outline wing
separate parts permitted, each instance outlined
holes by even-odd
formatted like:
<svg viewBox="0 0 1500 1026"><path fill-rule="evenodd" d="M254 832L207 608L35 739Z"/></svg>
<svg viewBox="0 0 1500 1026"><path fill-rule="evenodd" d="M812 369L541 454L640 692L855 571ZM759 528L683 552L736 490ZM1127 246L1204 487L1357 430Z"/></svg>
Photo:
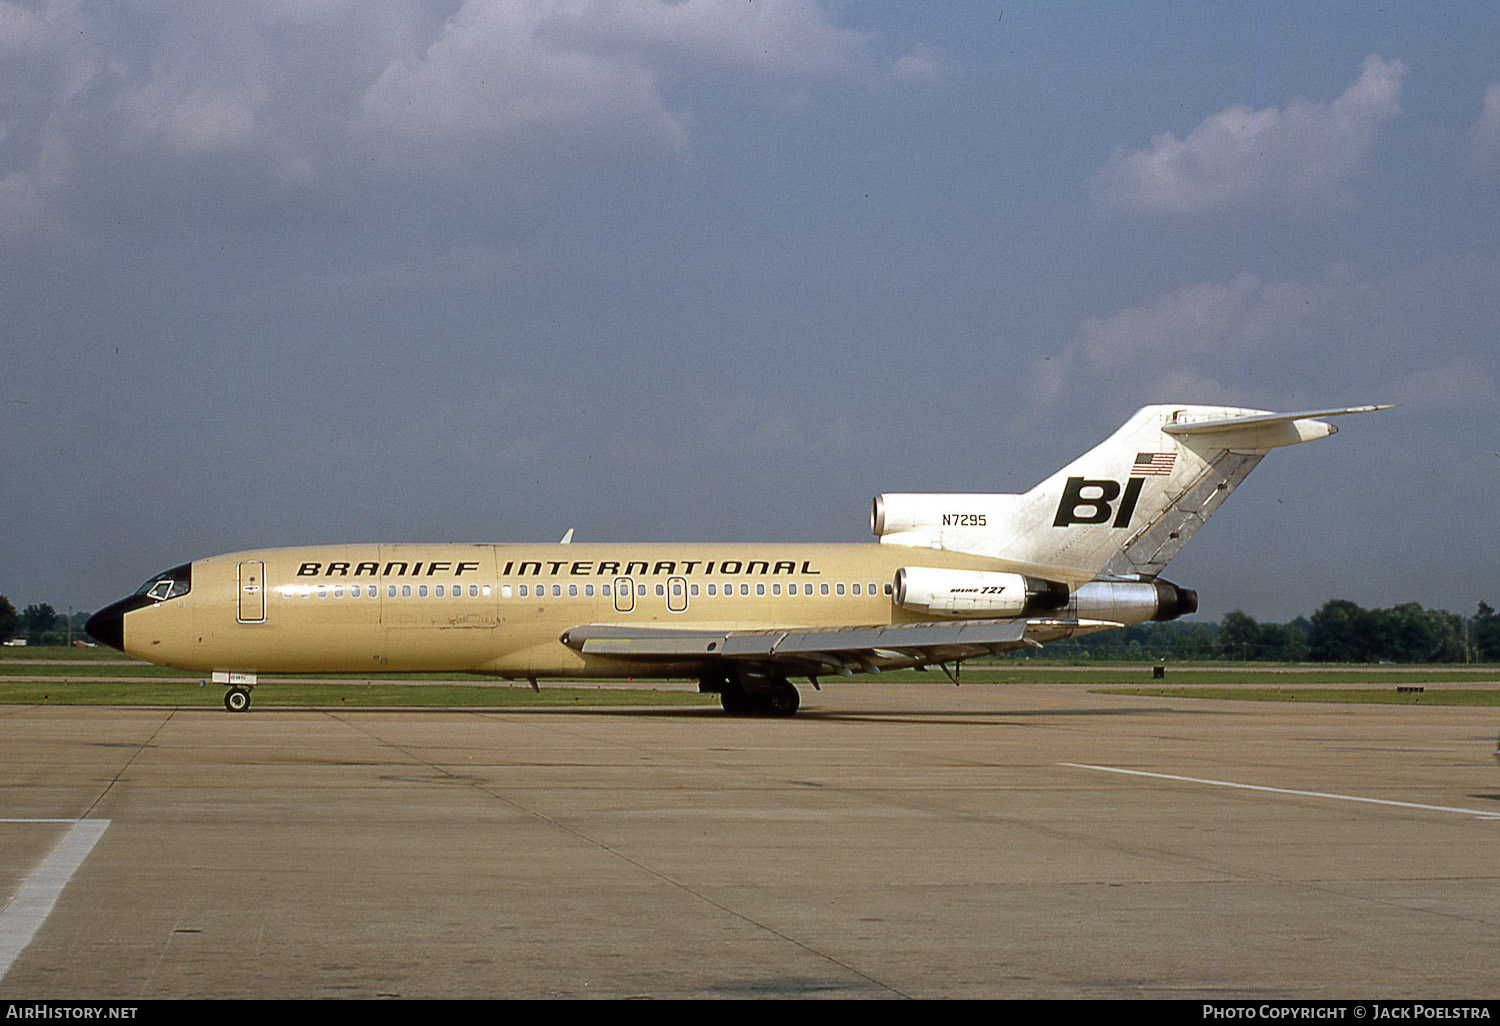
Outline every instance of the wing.
<svg viewBox="0 0 1500 1026"><path fill-rule="evenodd" d="M1036 618L1031 619L936 621L887 625L749 630L680 629L591 624L573 627L561 636L562 643L586 655L657 662L717 659L773 665L792 674L853 673L930 666L1027 647L1040 647L1044 642L1123 626L1111 621L1072 619Z"/></svg>

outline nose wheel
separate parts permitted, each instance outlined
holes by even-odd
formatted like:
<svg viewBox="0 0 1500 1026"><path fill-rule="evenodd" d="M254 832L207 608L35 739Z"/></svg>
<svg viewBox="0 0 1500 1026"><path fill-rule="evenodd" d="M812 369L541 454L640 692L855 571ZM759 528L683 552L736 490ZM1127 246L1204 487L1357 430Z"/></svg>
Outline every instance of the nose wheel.
<svg viewBox="0 0 1500 1026"><path fill-rule="evenodd" d="M213 683L225 685L228 689L224 697L224 706L228 712L246 712L250 705L250 692L257 682L257 675L249 672L216 671L212 675Z"/></svg>

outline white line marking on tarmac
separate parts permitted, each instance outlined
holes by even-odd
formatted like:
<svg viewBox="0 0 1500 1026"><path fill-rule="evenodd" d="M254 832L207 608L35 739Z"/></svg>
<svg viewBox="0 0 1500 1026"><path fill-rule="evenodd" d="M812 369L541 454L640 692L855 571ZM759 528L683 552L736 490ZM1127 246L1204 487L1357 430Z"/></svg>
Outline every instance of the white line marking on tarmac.
<svg viewBox="0 0 1500 1026"><path fill-rule="evenodd" d="M0 980L8 973L12 965L48 917L64 888L110 824L108 819L87 820L8 820L4 822L72 822L76 824L43 862L25 881L10 904L0 911Z"/></svg>
<svg viewBox="0 0 1500 1026"><path fill-rule="evenodd" d="M67 817L65 818L0 818L0 824L29 824L52 823L76 823L81 821L74 817Z"/></svg>
<svg viewBox="0 0 1500 1026"><path fill-rule="evenodd" d="M1381 805L1425 811L1456 813L1491 820L1500 819L1500 812L1415 803L1348 795L1254 785L1235 782L1126 769L1099 765L1060 763L1068 767L1120 774L1279 794Z"/></svg>

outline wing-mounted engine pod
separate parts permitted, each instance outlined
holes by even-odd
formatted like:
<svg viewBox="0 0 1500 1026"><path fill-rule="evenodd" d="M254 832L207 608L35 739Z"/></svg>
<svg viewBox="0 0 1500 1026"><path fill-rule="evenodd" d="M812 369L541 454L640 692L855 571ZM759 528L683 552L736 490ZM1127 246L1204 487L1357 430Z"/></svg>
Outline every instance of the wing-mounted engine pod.
<svg viewBox="0 0 1500 1026"><path fill-rule="evenodd" d="M990 617L1023 616L1057 611L1067 605L1070 596L1067 585L1056 581L1008 572L962 570L925 567L904 567L897 570L894 581L894 596L896 604L911 611L928 615Z"/></svg>

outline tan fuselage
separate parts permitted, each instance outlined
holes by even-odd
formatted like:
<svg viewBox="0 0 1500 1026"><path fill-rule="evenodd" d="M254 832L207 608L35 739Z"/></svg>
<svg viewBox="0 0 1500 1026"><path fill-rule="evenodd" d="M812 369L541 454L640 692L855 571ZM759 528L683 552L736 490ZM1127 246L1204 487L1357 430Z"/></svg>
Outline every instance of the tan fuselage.
<svg viewBox="0 0 1500 1026"><path fill-rule="evenodd" d="M1026 571L1027 567L965 554L895 545L645 544L547 545L376 544L254 550L193 561L190 592L125 614L124 650L151 661L199 671L278 672L469 672L514 677L695 676L698 663L625 661L581 654L558 640L567 629L586 624L743 629L892 624L928 619L894 605L890 587L897 568L911 566Z"/></svg>

